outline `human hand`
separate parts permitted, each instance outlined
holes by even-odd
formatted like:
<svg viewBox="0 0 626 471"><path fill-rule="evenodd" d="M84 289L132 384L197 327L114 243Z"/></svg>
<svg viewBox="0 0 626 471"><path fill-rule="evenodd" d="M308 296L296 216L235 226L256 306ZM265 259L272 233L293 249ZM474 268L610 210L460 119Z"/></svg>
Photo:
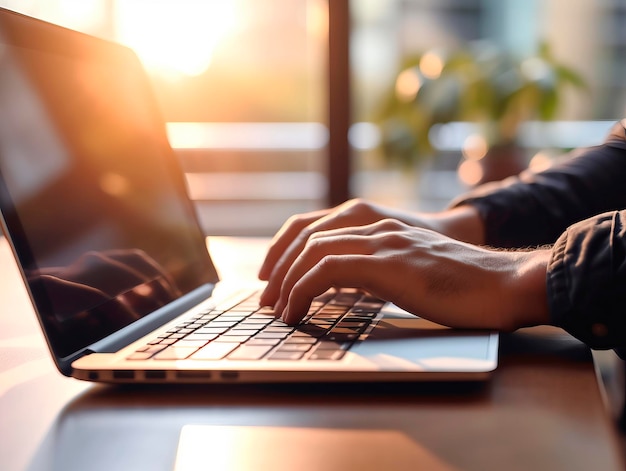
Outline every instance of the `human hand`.
<svg viewBox="0 0 626 471"><path fill-rule="evenodd" d="M463 240L480 243L482 236L482 227L477 213L469 206L434 214L421 214L398 210L379 205L360 199L353 199L334 208L292 216L283 226L274 238L259 272L259 278L269 282L260 299L261 305L274 305L279 296L281 284L287 272L303 249L311 236L319 232L342 228L363 226L387 219L393 219L413 226L433 230Z"/></svg>
<svg viewBox="0 0 626 471"><path fill-rule="evenodd" d="M317 232L308 237L298 255L287 268L274 311L290 324L298 323L305 315L313 298L332 287L347 287L360 288L382 299L389 301L410 312L449 327L511 330L526 325L546 323L548 319L545 277L550 251L515 252L495 251L459 241L430 230L410 226L397 220L384 219L371 224Z"/></svg>

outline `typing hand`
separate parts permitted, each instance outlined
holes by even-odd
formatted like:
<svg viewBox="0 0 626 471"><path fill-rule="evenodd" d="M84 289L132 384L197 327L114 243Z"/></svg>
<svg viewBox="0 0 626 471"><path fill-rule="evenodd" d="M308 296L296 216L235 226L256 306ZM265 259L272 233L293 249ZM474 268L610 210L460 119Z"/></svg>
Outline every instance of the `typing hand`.
<svg viewBox="0 0 626 471"><path fill-rule="evenodd" d="M309 236L302 248L288 265L283 279L273 278L269 282L279 285L279 296L275 304L275 310L287 323L297 323L304 317L313 298L332 287L351 287L363 289L408 311L444 325L463 328L486 328L502 330L511 330L521 326L547 322L547 305L545 289L545 274L550 251L518 252L494 251L455 240L430 230L413 227L396 220L384 219L373 224L320 231Z"/></svg>
<svg viewBox="0 0 626 471"><path fill-rule="evenodd" d="M363 226L387 219L395 219L415 226L436 229L435 225L425 217L420 217L411 213L396 210L361 200L357 199L347 202L335 208L297 215L290 218L276 235L271 244L263 264L259 272L259 278L269 282L260 299L262 305L273 305L278 298L280 291L280 283L295 260L303 250L309 238L314 234L324 231L341 228Z"/></svg>
<svg viewBox="0 0 626 471"><path fill-rule="evenodd" d="M288 220L274 238L259 273L259 278L269 282L260 299L262 305L274 305L279 296L282 281L290 267L301 253L312 235L322 231L363 226L388 219L393 219L415 227L430 229L457 239L479 244L483 242L484 238L481 218L472 206L460 207L438 213L426 214L397 210L375 204L356 198L333 209L328 209L294 216Z"/></svg>

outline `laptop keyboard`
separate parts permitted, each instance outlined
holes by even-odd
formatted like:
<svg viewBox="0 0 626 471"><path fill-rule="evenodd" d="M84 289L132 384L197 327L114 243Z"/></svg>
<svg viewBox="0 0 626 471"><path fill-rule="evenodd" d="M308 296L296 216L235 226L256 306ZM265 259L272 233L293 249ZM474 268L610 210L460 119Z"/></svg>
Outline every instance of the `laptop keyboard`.
<svg viewBox="0 0 626 471"><path fill-rule="evenodd" d="M130 355L128 360L220 360L225 358L229 360L339 360L377 318L384 302L358 290L332 290L314 299L307 315L298 326L290 326L275 318L272 308L259 306L257 292L235 305L218 306L199 313L153 340Z"/></svg>

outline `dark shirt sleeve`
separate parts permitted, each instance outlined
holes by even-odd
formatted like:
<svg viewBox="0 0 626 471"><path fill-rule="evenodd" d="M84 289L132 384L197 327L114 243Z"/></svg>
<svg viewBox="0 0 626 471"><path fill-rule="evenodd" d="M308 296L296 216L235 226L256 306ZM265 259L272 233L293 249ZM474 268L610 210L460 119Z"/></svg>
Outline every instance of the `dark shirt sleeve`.
<svg viewBox="0 0 626 471"><path fill-rule="evenodd" d="M616 348L620 354L626 346L626 209L626 133L622 121L613 128L604 144L580 151L577 155L546 171L539 173L525 172L519 176L501 182L482 186L454 202L453 206L469 204L477 208L485 224L487 244L496 247L521 247L553 244L552 255L546 278L549 308L552 323L563 328L593 348Z"/></svg>
<svg viewBox="0 0 626 471"><path fill-rule="evenodd" d="M616 124L604 145L578 151L572 157L545 171L538 173L526 171L519 175L500 182L483 185L453 202L452 206L470 204L478 210L485 224L487 246L510 248L553 244L565 229L574 223L604 212L626 208L626 133L621 124Z"/></svg>
<svg viewBox="0 0 626 471"><path fill-rule="evenodd" d="M547 274L547 290L552 323L563 328L593 348L626 348L626 210L605 213L583 221L568 228L559 238L553 248L552 255Z"/></svg>

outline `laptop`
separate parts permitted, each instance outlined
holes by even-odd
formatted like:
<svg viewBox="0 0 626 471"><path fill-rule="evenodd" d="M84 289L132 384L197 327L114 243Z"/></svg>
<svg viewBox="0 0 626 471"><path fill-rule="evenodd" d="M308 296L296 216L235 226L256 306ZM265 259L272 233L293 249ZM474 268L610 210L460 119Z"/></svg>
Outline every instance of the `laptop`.
<svg viewBox="0 0 626 471"><path fill-rule="evenodd" d="M358 290L331 290L313 301L311 312L299 326L289 326L274 318L271 308L259 306L255 293L244 290L214 295L220 281L187 191L185 176L167 138L166 129L146 74L134 52L125 47L2 9L0 13L0 202L3 230L11 246L54 361L61 373L83 380L102 382L191 383L234 382L486 380L497 365L498 334L493 332L452 330L421 319Z"/></svg>

